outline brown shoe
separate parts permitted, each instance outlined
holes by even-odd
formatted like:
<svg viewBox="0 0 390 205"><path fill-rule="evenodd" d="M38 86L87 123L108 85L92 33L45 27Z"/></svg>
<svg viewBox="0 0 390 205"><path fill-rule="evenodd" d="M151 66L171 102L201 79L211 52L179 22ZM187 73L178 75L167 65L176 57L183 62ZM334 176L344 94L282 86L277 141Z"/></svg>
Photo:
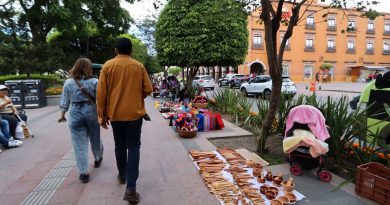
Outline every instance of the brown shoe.
<svg viewBox="0 0 390 205"><path fill-rule="evenodd" d="M128 201L130 203L135 204L139 203L140 199L140 197L139 193L138 193L133 189L126 189L126 190L123 200Z"/></svg>

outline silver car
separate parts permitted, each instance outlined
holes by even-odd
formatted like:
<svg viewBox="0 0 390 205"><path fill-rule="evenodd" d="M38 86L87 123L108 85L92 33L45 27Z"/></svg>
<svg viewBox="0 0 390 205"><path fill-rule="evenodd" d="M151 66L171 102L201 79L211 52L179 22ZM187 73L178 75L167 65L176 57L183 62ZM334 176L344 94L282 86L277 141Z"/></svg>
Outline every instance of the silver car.
<svg viewBox="0 0 390 205"><path fill-rule="evenodd" d="M198 75L197 77L196 75L192 83L193 88L194 87L202 87L206 89L209 89L214 90L215 84L215 82L213 78L209 75Z"/></svg>
<svg viewBox="0 0 390 205"><path fill-rule="evenodd" d="M257 95L262 95L265 99L269 99L270 96L272 91L272 80L270 76L268 75L261 75L251 80L247 83L243 83L240 88L240 92L241 91L246 95L252 94ZM282 82L282 90L281 88L282 93L287 93L285 94L293 96L297 93L297 89L294 82L288 77L283 77Z"/></svg>

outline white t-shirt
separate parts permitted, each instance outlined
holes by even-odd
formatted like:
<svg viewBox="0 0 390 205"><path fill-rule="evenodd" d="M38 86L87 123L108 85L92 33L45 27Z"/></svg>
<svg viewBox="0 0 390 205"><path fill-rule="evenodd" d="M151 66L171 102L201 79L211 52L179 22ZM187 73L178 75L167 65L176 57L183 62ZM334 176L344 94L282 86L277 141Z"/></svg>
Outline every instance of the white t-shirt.
<svg viewBox="0 0 390 205"><path fill-rule="evenodd" d="M12 107L12 103L5 105L1 110L0 108L0 113L13 113L14 111ZM4 104L9 98L6 96L2 98L0 98L0 105Z"/></svg>

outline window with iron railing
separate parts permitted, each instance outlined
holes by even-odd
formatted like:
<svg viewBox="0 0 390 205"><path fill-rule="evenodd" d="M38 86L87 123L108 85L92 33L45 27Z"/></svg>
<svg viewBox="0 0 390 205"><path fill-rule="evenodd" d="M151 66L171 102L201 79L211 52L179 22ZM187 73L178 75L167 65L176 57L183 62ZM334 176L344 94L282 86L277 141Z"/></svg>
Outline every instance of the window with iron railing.
<svg viewBox="0 0 390 205"><path fill-rule="evenodd" d="M334 17L329 17L327 21L328 22L327 26L328 24L327 30L330 31L334 31L338 30L336 28L336 21Z"/></svg>
<svg viewBox="0 0 390 205"><path fill-rule="evenodd" d="M349 20L347 30L349 32L355 32L357 30L356 25L356 24L355 20Z"/></svg>
<svg viewBox="0 0 390 205"><path fill-rule="evenodd" d="M351 40L349 40L347 44L347 53L355 53L355 42Z"/></svg>
<svg viewBox="0 0 390 205"><path fill-rule="evenodd" d="M261 49L263 47L262 36L261 34L254 34L253 41L253 48L256 48Z"/></svg>
<svg viewBox="0 0 390 205"><path fill-rule="evenodd" d="M327 44L327 52L335 52L336 50L335 46L335 42L334 39L328 39Z"/></svg>
<svg viewBox="0 0 390 205"><path fill-rule="evenodd" d="M390 48L389 43L385 42L387 43L384 43L383 48L383 54L385 55L389 55L390 53Z"/></svg>
<svg viewBox="0 0 390 205"><path fill-rule="evenodd" d="M306 40L305 47L305 51L314 51L314 40L311 38L307 38Z"/></svg>
<svg viewBox="0 0 390 205"><path fill-rule="evenodd" d="M370 34L375 34L374 23L372 22L370 22L368 23L367 32L365 33Z"/></svg>
<svg viewBox="0 0 390 205"><path fill-rule="evenodd" d="M308 29L312 30L315 29L315 24L314 17L313 15L309 15L308 17L307 15L306 24L305 28Z"/></svg>
<svg viewBox="0 0 390 205"><path fill-rule="evenodd" d="M374 54L373 42L367 42L366 50L366 54Z"/></svg>
<svg viewBox="0 0 390 205"><path fill-rule="evenodd" d="M384 35L390 35L390 23L386 23L384 27Z"/></svg>

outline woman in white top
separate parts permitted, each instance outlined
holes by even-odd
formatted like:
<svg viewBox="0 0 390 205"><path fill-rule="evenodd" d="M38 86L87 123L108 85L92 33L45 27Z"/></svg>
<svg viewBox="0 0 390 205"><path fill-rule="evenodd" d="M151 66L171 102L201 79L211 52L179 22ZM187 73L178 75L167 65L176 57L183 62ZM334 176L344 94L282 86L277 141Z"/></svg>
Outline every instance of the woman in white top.
<svg viewBox="0 0 390 205"><path fill-rule="evenodd" d="M9 88L4 85L0 85L0 115L3 119L7 120L9 124L9 128L11 137L15 137L15 132L19 121L16 115L17 113L21 119L26 122L27 122L27 116L23 114L17 112L17 111L13 105L11 99L7 96Z"/></svg>

